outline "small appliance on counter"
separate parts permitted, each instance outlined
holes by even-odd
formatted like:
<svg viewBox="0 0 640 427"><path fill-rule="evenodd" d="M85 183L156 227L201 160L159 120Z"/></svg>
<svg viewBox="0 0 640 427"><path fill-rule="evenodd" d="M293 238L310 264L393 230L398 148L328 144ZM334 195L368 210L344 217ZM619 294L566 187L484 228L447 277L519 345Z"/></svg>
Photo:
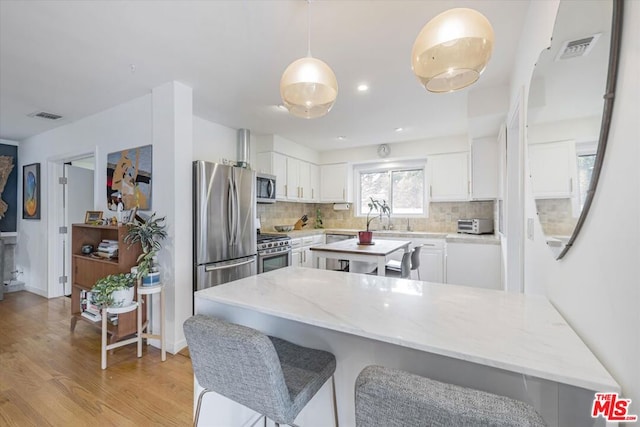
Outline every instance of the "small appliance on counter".
<svg viewBox="0 0 640 427"><path fill-rule="evenodd" d="M493 234L494 228L493 219L479 219L459 219L457 223L457 233L476 234Z"/></svg>

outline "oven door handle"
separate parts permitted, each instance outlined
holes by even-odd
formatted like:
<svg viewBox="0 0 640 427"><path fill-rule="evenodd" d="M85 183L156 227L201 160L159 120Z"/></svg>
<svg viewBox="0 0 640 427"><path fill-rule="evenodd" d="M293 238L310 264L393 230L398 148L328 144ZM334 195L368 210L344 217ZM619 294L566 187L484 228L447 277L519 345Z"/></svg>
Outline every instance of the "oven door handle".
<svg viewBox="0 0 640 427"><path fill-rule="evenodd" d="M205 272L209 272L214 271L223 270L240 266L256 262L256 258L252 258L252 259L245 261L237 263L224 265L220 266L205 266Z"/></svg>

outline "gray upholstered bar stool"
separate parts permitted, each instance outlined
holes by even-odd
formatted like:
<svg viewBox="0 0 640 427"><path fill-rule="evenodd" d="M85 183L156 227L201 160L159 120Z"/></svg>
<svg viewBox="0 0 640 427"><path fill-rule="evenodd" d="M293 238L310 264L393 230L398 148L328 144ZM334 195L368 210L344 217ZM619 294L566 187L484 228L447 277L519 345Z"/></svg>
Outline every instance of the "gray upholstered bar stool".
<svg viewBox="0 0 640 427"><path fill-rule="evenodd" d="M335 356L328 352L299 346L281 339L265 335L251 328L234 324L210 316L196 315L185 321L183 326L192 362L194 374L199 384L205 389L199 394L194 423L197 427L203 394L214 391L261 414L276 423L294 426L293 422L299 413L329 378L332 382L334 418L338 426L334 376L336 364Z"/></svg>
<svg viewBox="0 0 640 427"><path fill-rule="evenodd" d="M355 390L356 426L361 427L383 426L387 427L450 426L541 427L547 425L531 405L507 397L436 381L403 371L377 366L368 366L359 375L356 380Z"/></svg>

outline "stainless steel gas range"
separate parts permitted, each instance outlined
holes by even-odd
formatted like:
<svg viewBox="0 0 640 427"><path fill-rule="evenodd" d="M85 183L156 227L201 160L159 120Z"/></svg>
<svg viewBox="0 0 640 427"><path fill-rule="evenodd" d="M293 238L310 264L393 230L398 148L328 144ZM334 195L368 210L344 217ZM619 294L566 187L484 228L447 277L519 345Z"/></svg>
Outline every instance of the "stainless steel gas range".
<svg viewBox="0 0 640 427"><path fill-rule="evenodd" d="M257 241L258 274L290 266L292 262L291 244L291 240L287 235L275 234L257 234Z"/></svg>

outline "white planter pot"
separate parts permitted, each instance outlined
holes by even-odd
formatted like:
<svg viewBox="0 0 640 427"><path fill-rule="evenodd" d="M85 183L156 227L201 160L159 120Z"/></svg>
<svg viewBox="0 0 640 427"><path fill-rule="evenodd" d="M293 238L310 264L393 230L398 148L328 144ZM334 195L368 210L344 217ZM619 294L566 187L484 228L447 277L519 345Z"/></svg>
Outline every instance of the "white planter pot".
<svg viewBox="0 0 640 427"><path fill-rule="evenodd" d="M135 288L131 287L124 290L117 290L112 293L113 302L111 306L114 307L124 307L129 305L132 303L134 296L134 289Z"/></svg>

